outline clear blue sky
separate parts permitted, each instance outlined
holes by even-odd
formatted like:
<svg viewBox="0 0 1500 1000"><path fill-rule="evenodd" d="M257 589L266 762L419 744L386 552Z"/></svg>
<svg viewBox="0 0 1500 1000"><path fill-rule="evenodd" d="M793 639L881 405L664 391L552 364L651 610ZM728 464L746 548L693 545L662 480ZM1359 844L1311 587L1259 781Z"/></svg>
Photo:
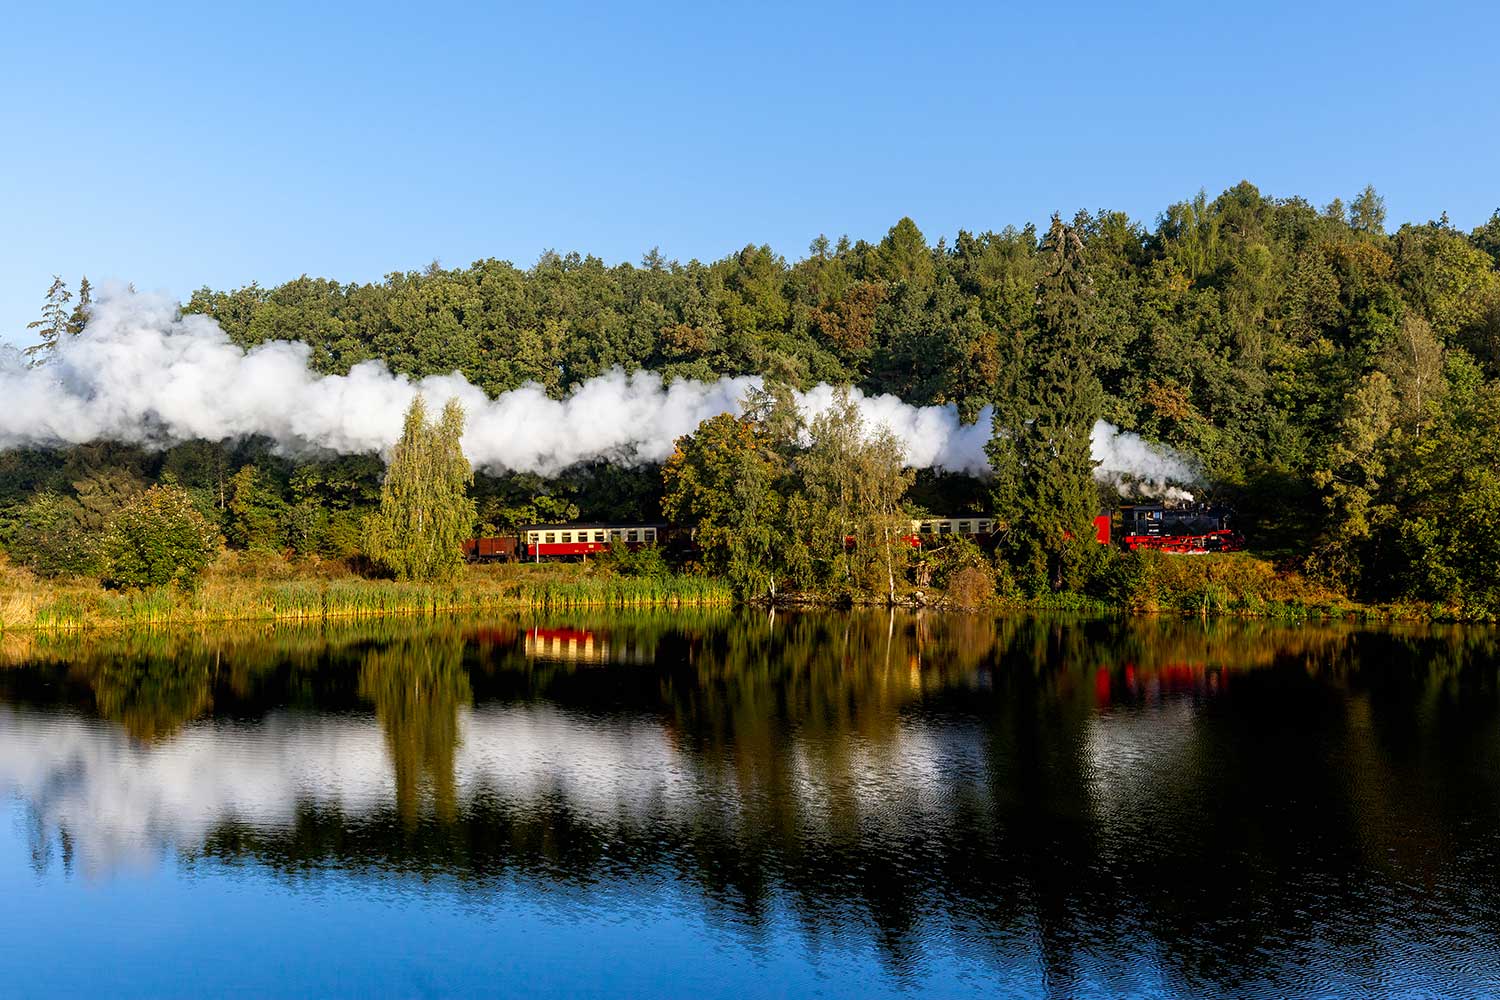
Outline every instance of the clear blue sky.
<svg viewBox="0 0 1500 1000"><path fill-rule="evenodd" d="M795 259L819 233L877 239L900 215L912 215L929 237L1043 220L1054 210L1113 207L1149 223L1170 202L1249 179L1270 195L1301 194L1320 205L1373 183L1386 197L1391 224L1448 214L1467 229L1500 207L1500 13L1491 5L1113 4L589 5L245 5L24 4L9 10L0 35L0 333L20 342L52 274L128 280L184 298L194 287L276 283L303 273L359 281L440 259L451 266L494 255L527 266L547 247L634 261L654 245L676 259L710 259L755 241Z"/></svg>

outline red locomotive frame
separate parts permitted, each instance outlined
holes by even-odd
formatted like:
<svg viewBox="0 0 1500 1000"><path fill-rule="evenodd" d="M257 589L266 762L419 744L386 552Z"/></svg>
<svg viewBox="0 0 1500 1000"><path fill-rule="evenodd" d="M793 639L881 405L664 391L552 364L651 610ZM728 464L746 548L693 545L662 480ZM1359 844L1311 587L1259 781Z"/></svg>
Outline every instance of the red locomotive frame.
<svg viewBox="0 0 1500 1000"><path fill-rule="evenodd" d="M1173 554L1204 554L1239 551L1245 549L1245 540L1235 526L1232 512L1225 508L1206 504L1174 505L1155 503L1123 506L1120 510L1122 526L1122 543L1132 551L1147 549Z"/></svg>

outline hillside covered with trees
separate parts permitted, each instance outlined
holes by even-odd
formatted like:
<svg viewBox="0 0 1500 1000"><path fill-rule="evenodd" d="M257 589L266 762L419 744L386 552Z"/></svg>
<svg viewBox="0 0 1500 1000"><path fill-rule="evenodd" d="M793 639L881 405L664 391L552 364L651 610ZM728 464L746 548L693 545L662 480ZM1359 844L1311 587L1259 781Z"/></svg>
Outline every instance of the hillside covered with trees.
<svg viewBox="0 0 1500 1000"><path fill-rule="evenodd" d="M1373 189L1320 209L1299 198L1270 198L1244 182L1212 199L1203 194L1167 208L1150 228L1113 211L1082 212L1041 232L1030 226L930 240L907 218L876 242L820 239L795 263L755 244L717 261L678 263L652 251L637 266L549 252L527 270L499 260L399 274L368 285L305 277L278 286L196 291L182 309L210 315L243 347L278 339L306 341L318 371L338 374L369 358L415 377L457 370L492 395L534 381L555 395L611 368L652 369L672 378L764 374L785 385L848 384L917 404L953 403L967 420L994 406L991 480L920 474L903 502L935 511L994 511L1008 529L1000 560L1027 589L1089 589L1099 573L1060 541L1100 506L1087 469L1087 430L1099 416L1194 457L1214 493L1237 504L1253 549L1362 599L1431 601L1466 608L1500 609L1500 216L1467 233L1440 219L1387 232L1383 203ZM182 487L232 546L346 557L360 550L360 522L379 500L382 463L374 456L291 464L253 440L189 443L158 454L111 443L0 454L0 531L13 559L44 573L77 571L35 538L39 530L87 535L147 486L165 480ZM480 531L552 519L694 517L714 502L685 488L680 474L695 445L690 440L666 469L577 468L555 479L477 475L473 489ZM87 308L56 283L34 332L45 344L75 332ZM779 506L837 489L827 480L781 488ZM766 474L814 467L785 449ZM776 427L756 425L749 433L774 442ZM699 433L734 436L727 425Z"/></svg>

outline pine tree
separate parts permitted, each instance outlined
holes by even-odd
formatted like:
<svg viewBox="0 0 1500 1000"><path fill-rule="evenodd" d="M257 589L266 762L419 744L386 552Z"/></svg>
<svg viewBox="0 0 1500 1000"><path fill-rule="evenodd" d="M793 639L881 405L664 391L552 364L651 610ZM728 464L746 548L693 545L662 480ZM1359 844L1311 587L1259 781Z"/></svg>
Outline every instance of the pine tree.
<svg viewBox="0 0 1500 1000"><path fill-rule="evenodd" d="M69 314L67 304L73 297L60 276L54 275L52 284L47 294L40 319L27 324L27 330L35 330L40 342L25 349L24 354L32 358L34 365L42 363L44 354L49 354L55 349L60 338L68 330Z"/></svg>
<svg viewBox="0 0 1500 1000"><path fill-rule="evenodd" d="M1037 329L1027 348L1028 394L1020 413L1002 419L998 412L990 453L997 475L995 504L998 517L1013 511L1014 520L1006 542L1019 570L1054 589L1062 589L1079 560L1082 547L1092 543L1092 521L1098 510L1098 490L1092 477L1091 431L1102 410L1103 391L1090 362L1096 339L1092 289L1078 234L1055 217L1041 248L1045 268L1037 289Z"/></svg>
<svg viewBox="0 0 1500 1000"><path fill-rule="evenodd" d="M81 334L87 322L92 301L91 294L92 286L85 275L81 279L78 294L78 300L67 322L67 331L74 336Z"/></svg>
<svg viewBox="0 0 1500 1000"><path fill-rule="evenodd" d="M462 567L462 543L470 536L476 517L475 504L468 491L474 475L460 447L465 415L459 402L450 399L436 425L428 421L425 401L418 395L407 410L403 434L393 450L381 491L380 510L366 521L367 555L390 568L398 578L429 581L453 579Z"/></svg>

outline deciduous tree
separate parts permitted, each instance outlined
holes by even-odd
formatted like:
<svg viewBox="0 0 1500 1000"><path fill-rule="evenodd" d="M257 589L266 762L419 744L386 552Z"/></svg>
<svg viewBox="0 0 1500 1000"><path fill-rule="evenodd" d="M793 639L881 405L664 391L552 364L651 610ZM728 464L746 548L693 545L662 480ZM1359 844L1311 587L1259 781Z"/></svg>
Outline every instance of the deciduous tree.
<svg viewBox="0 0 1500 1000"><path fill-rule="evenodd" d="M106 582L116 587L135 588L173 584L188 588L219 553L222 541L217 531L198 511L186 491L176 485L157 485L130 499L111 516L103 538L103 548Z"/></svg>
<svg viewBox="0 0 1500 1000"><path fill-rule="evenodd" d="M428 420L425 401L419 394L407 410L403 432L393 450L382 487L379 510L366 523L367 555L388 567L400 579L439 581L454 578L462 567L462 544L471 534L476 518L475 504L468 491L473 475L461 446L465 414L457 400L448 401L437 424Z"/></svg>

